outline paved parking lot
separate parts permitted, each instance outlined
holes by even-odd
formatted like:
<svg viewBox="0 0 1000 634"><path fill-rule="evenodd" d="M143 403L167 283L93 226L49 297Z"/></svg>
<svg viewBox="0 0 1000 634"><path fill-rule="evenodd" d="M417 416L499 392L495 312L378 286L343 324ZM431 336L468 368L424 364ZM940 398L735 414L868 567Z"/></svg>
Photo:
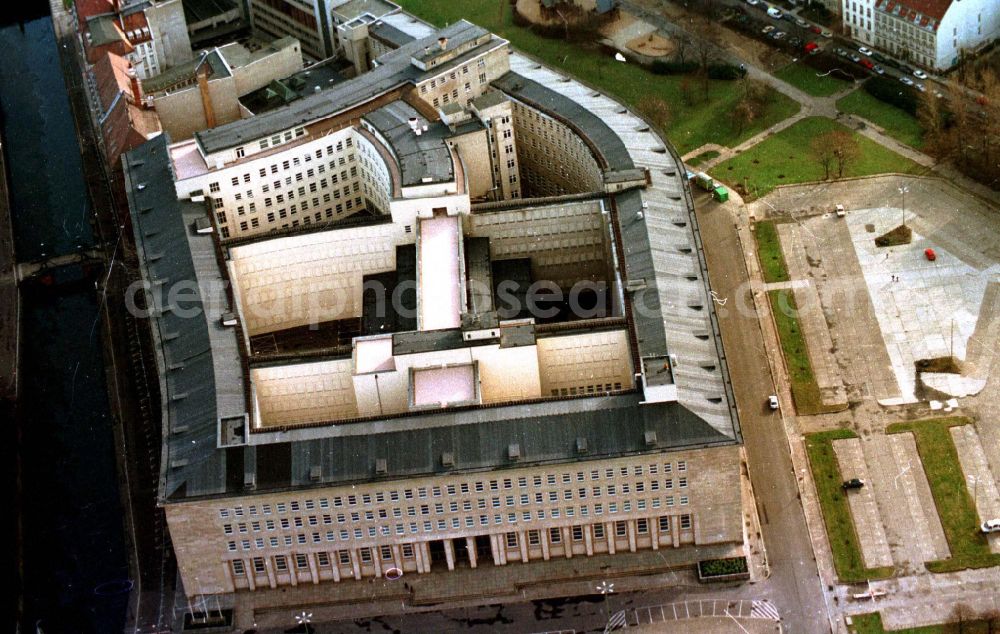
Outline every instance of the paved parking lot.
<svg viewBox="0 0 1000 634"><path fill-rule="evenodd" d="M875 498L863 452L861 438L834 440L833 447L842 476L846 480L858 478L867 484L859 489L845 491L859 540L865 565L869 568L891 566L893 561L883 524Z"/></svg>
<svg viewBox="0 0 1000 634"><path fill-rule="evenodd" d="M864 442L865 456L872 478L872 486L879 504L895 564L910 573L923 572L924 562L947 558L950 553L931 492L917 450L913 435L909 433L888 435L873 435Z"/></svg>
<svg viewBox="0 0 1000 634"><path fill-rule="evenodd" d="M793 221L779 229L792 278L814 281L830 337L818 336L809 325L818 323L806 314L804 328L819 369L830 368L825 350L831 349L841 371L841 379L851 399L871 395L884 404L911 403L936 394L922 390L924 385L957 397L976 393L983 388L997 351L999 290L994 288L1000 281L1000 212L983 201L962 192L941 180L915 177L887 176L782 188L750 206L751 215L779 217ZM970 362L962 375L925 373L919 383L914 361L951 355L963 361L968 352ZM909 245L877 249L874 238L904 221L904 203L906 223L914 233ZM830 212L839 203L848 209L847 219L838 219ZM932 248L937 258L932 262L925 257L925 249ZM829 387L837 383L826 376Z"/></svg>
<svg viewBox="0 0 1000 634"><path fill-rule="evenodd" d="M973 498L981 520L1000 518L1000 495L989 467L988 461L978 434L973 424L950 428L951 435L955 444L962 469L966 476L966 482L969 493ZM1000 553L1000 533L994 533L987 536L992 553Z"/></svg>

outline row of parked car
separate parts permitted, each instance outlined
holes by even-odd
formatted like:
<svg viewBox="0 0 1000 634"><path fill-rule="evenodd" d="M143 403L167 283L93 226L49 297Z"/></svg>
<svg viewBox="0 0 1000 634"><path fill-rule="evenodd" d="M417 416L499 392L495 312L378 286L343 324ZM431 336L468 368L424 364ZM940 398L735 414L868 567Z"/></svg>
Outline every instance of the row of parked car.
<svg viewBox="0 0 1000 634"><path fill-rule="evenodd" d="M920 80L925 80L929 77L925 72L919 69L913 69L903 64L898 63L888 57L863 46L858 48L856 52L837 47L834 51L836 55L850 60L879 75L883 75L885 71L883 64L895 67L901 74L898 80L905 85L914 87L922 92L926 90L925 84L913 81L910 75Z"/></svg>
<svg viewBox="0 0 1000 634"><path fill-rule="evenodd" d="M735 20L744 31L761 37L768 38L778 45L811 54L819 51L819 45L815 42L809 40L809 34L824 35L832 38L832 33L816 26L812 26L808 22L789 13L784 13L778 9L770 6L760 0L744 0L749 6L764 10L769 17L779 22L775 24L765 24L751 15L741 12ZM789 21L806 31L797 35L790 30L784 30L781 26L781 21Z"/></svg>

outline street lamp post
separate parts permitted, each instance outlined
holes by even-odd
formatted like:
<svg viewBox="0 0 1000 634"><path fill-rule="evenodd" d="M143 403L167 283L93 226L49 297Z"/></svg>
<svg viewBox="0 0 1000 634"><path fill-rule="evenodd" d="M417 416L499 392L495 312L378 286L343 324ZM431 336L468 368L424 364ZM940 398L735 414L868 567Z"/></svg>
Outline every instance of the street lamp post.
<svg viewBox="0 0 1000 634"><path fill-rule="evenodd" d="M303 626L306 634L310 634L312 631L311 624L311 620L313 615L310 611L309 613L303 611L299 614L296 614L295 617L296 622L299 626Z"/></svg>
<svg viewBox="0 0 1000 634"><path fill-rule="evenodd" d="M596 590L604 596L604 608L606 619L606 623L610 623L610 616L608 604L608 596L614 592L614 583L609 583L606 581L602 581L602 583L596 587Z"/></svg>
<svg viewBox="0 0 1000 634"><path fill-rule="evenodd" d="M902 197L902 226L906 226L905 196L909 191L907 186L903 185L898 188L898 190Z"/></svg>

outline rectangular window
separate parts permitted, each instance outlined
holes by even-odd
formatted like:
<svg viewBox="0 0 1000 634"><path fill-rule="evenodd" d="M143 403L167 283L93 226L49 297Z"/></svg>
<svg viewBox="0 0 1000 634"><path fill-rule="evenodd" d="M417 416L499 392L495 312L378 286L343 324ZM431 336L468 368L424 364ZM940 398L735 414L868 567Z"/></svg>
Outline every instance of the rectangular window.
<svg viewBox="0 0 1000 634"><path fill-rule="evenodd" d="M574 542L578 542L583 540L583 527L581 526L577 525L572 527L572 538Z"/></svg>
<svg viewBox="0 0 1000 634"><path fill-rule="evenodd" d="M245 576L245 571L244 562L241 560L234 560L231 562L233 575L239 577Z"/></svg>
<svg viewBox="0 0 1000 634"><path fill-rule="evenodd" d="M252 560L255 574L263 574L266 572L266 568L265 561L263 557L256 557Z"/></svg>
<svg viewBox="0 0 1000 634"><path fill-rule="evenodd" d="M528 542L530 546L538 546L540 543L540 534L538 530L530 530L528 533Z"/></svg>
<svg viewBox="0 0 1000 634"><path fill-rule="evenodd" d="M692 525L692 516L689 514L685 514L680 516L680 528L683 530L690 529Z"/></svg>
<svg viewBox="0 0 1000 634"><path fill-rule="evenodd" d="M644 518L639 518L641 519L636 520L636 529L638 534L648 534L648 520Z"/></svg>
<svg viewBox="0 0 1000 634"><path fill-rule="evenodd" d="M277 555L274 559L275 564L275 568L277 572L287 572L288 569L286 556L282 555Z"/></svg>
<svg viewBox="0 0 1000 634"><path fill-rule="evenodd" d="M510 532L506 534L506 542L507 548L516 548L518 545L517 533Z"/></svg>
<svg viewBox="0 0 1000 634"><path fill-rule="evenodd" d="M615 524L615 532L617 537L623 537L627 535L627 526L625 521L616 521Z"/></svg>
<svg viewBox="0 0 1000 634"><path fill-rule="evenodd" d="M562 534L560 528L550 528L549 531L550 543L556 544L561 543L562 539Z"/></svg>
<svg viewBox="0 0 1000 634"><path fill-rule="evenodd" d="M391 547L387 545L380 546L380 553L382 561L390 561L393 559L393 555Z"/></svg>

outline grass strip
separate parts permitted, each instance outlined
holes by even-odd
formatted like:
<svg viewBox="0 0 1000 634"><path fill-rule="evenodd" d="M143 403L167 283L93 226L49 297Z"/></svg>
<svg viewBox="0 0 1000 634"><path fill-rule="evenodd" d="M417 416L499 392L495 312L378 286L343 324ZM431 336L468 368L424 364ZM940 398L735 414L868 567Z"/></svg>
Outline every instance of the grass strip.
<svg viewBox="0 0 1000 634"><path fill-rule="evenodd" d="M951 555L948 559L926 562L927 569L933 572L947 572L1000 565L1000 556L991 552L986 537L979 529L980 519L969 491L954 442L949 431L951 427L969 424L969 420L961 417L950 417L892 424L887 429L887 433L913 433L918 451L932 494Z"/></svg>
<svg viewBox="0 0 1000 634"><path fill-rule="evenodd" d="M843 481L831 441L858 437L852 430L843 429L805 435L806 448L833 556L834 564L839 579L843 584L891 577L894 571L893 567L866 568L847 499L841 486Z"/></svg>

